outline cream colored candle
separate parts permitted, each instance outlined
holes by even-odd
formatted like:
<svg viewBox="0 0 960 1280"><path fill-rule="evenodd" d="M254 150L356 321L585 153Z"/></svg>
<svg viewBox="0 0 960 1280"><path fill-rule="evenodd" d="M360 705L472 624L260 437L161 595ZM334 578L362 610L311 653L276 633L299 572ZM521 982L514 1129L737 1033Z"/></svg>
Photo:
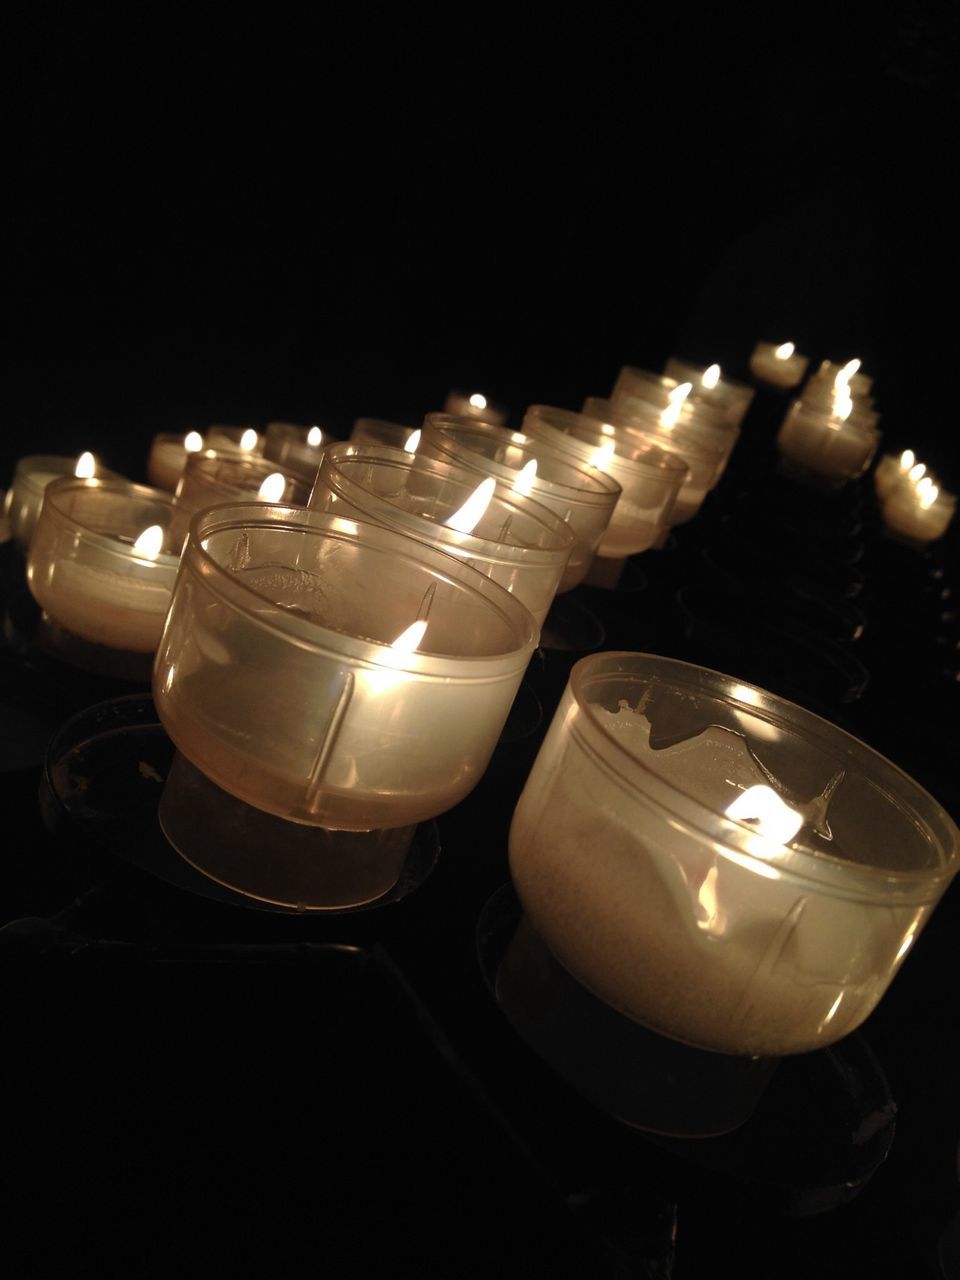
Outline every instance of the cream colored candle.
<svg viewBox="0 0 960 1280"><path fill-rule="evenodd" d="M183 435L167 434L158 434L153 439L148 460L147 473L150 485L171 492L175 491L190 453L197 452L204 448L204 441L200 432L190 431Z"/></svg>
<svg viewBox="0 0 960 1280"><path fill-rule="evenodd" d="M791 342L776 344L768 342L758 342L750 358L750 372L759 380L776 387L786 389L796 387L805 377L809 361L807 357L797 353L795 344Z"/></svg>
<svg viewBox="0 0 960 1280"><path fill-rule="evenodd" d="M120 479L116 474L103 467L90 452L83 452L78 458L48 455L34 455L23 458L17 463L13 483L7 498L7 516L13 537L22 551L28 551L40 512L47 486L55 480L68 476L93 477Z"/></svg>
<svg viewBox="0 0 960 1280"><path fill-rule="evenodd" d="M324 448L335 440L332 435L316 424L308 426L285 422L272 422L267 425L264 449L264 456L267 460L276 462L296 472L312 484L318 470Z"/></svg>
<svg viewBox="0 0 960 1280"><path fill-rule="evenodd" d="M795 401L785 417L777 437L777 446L784 458L802 470L811 473L832 484L839 485L864 473L875 456L881 433L860 426L852 420L845 420L832 413L825 413L810 408L800 401Z"/></svg>

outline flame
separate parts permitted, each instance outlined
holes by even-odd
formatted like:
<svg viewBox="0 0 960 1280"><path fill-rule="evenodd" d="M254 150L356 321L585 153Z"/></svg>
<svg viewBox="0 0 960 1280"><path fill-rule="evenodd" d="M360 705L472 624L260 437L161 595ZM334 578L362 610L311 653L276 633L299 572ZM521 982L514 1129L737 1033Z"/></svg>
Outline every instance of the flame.
<svg viewBox="0 0 960 1280"><path fill-rule="evenodd" d="M762 784L747 788L726 808L726 815L741 823L751 826L759 837L773 844L784 845L793 837L803 824L803 816L782 801L772 788Z"/></svg>
<svg viewBox="0 0 960 1280"><path fill-rule="evenodd" d="M934 481L932 477L928 475L920 479L916 485L916 492L918 496L920 496L934 486Z"/></svg>
<svg viewBox="0 0 960 1280"><path fill-rule="evenodd" d="M675 400L663 409L659 417L659 425L665 428L671 428L675 426L682 412L684 404L684 400Z"/></svg>
<svg viewBox="0 0 960 1280"><path fill-rule="evenodd" d="M408 437L403 447L405 452L412 454L416 453L420 442L422 433L421 429L415 429Z"/></svg>
<svg viewBox="0 0 960 1280"><path fill-rule="evenodd" d="M916 455L912 449L905 449L900 457L900 468L904 471L908 471L916 464Z"/></svg>
<svg viewBox="0 0 960 1280"><path fill-rule="evenodd" d="M834 395L833 416L841 422L845 422L850 416L853 410L853 401L845 384L842 388L835 388Z"/></svg>
<svg viewBox="0 0 960 1280"><path fill-rule="evenodd" d="M479 410L483 410L487 408L488 403L486 397L479 393L474 393L469 396L469 403L472 408Z"/></svg>
<svg viewBox="0 0 960 1280"><path fill-rule="evenodd" d="M470 534L482 518L487 509L495 491L495 481L493 477L487 477L477 487L461 508L444 522L447 527L464 534Z"/></svg>
<svg viewBox="0 0 960 1280"><path fill-rule="evenodd" d="M398 636L391 645L391 649L399 653L411 653L418 649L428 625L427 620L417 620Z"/></svg>
<svg viewBox="0 0 960 1280"><path fill-rule="evenodd" d="M196 431L189 431L184 438L183 447L187 453L192 453L200 451L203 447L203 437Z"/></svg>
<svg viewBox="0 0 960 1280"><path fill-rule="evenodd" d="M315 448L319 446L322 442L322 430L316 425L310 428L307 434L306 442L308 446Z"/></svg>
<svg viewBox="0 0 960 1280"><path fill-rule="evenodd" d="M787 360L794 355L796 349L795 344L791 342L787 342L775 348L774 353L775 358L779 360Z"/></svg>
<svg viewBox="0 0 960 1280"><path fill-rule="evenodd" d="M595 448L589 460L589 464L602 471L606 470L615 455L615 442L611 439L607 439L600 445Z"/></svg>
<svg viewBox="0 0 960 1280"><path fill-rule="evenodd" d="M151 525L142 531L135 541L134 550L139 556L151 560L156 560L160 552L164 538L164 529L159 525Z"/></svg>
<svg viewBox="0 0 960 1280"><path fill-rule="evenodd" d="M273 503L278 502L283 497L286 485L285 478L282 473L276 472L267 476L260 485L258 492L258 499Z"/></svg>
<svg viewBox="0 0 960 1280"><path fill-rule="evenodd" d="M513 491L525 496L530 496L537 474L537 459L531 459L521 469L513 484Z"/></svg>
<svg viewBox="0 0 960 1280"><path fill-rule="evenodd" d="M615 437L616 433L615 427L606 423L601 423L600 428L601 434L611 437Z"/></svg>
<svg viewBox="0 0 960 1280"><path fill-rule="evenodd" d="M239 444L240 449L245 452L251 452L256 448L258 441L258 433L252 428L247 428L242 435Z"/></svg>
<svg viewBox="0 0 960 1280"><path fill-rule="evenodd" d="M908 470L908 478L912 483L917 484L924 475L926 471L925 464L918 462Z"/></svg>
<svg viewBox="0 0 960 1280"><path fill-rule="evenodd" d="M939 491L936 485L931 484L929 488L918 494L919 505L923 509L927 509L935 503L939 495Z"/></svg>
<svg viewBox="0 0 960 1280"><path fill-rule="evenodd" d="M96 465L94 457L92 453L87 451L81 454L75 466L74 473L75 477L84 479L93 477L96 472Z"/></svg>
<svg viewBox="0 0 960 1280"><path fill-rule="evenodd" d="M671 405L684 402L689 396L693 390L693 386L692 382L682 382L668 392L668 400ZM719 371L719 365L714 367Z"/></svg>
<svg viewBox="0 0 960 1280"><path fill-rule="evenodd" d="M521 432L513 432L511 435L511 439L513 443L521 445L528 443L528 437Z"/></svg>
<svg viewBox="0 0 960 1280"><path fill-rule="evenodd" d="M706 369L701 378L702 386L708 389L713 389L718 385L721 375L721 368L719 364L713 364Z"/></svg>
<svg viewBox="0 0 960 1280"><path fill-rule="evenodd" d="M834 386L836 390L843 389L848 389L850 381L860 368L862 363L860 359L854 358L847 362L840 370L835 377Z"/></svg>

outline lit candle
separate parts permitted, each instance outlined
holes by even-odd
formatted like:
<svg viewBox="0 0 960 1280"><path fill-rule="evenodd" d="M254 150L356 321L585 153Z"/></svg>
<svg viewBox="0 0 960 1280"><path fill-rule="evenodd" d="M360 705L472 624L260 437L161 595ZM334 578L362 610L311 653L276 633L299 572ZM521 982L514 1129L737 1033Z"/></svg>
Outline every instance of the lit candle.
<svg viewBox="0 0 960 1280"><path fill-rule="evenodd" d="M172 492L176 489L189 454L204 449L204 441L202 435L196 431L189 431L184 435L158 434L153 439L147 465L148 480L152 486Z"/></svg>
<svg viewBox="0 0 960 1280"><path fill-rule="evenodd" d="M29 553L27 568L28 589L49 618L65 631L88 644L126 652L151 654L158 645L180 559L167 537L173 513L173 500L164 492L117 480L60 478L48 487Z"/></svg>
<svg viewBox="0 0 960 1280"><path fill-rule="evenodd" d="M318 471L323 449L333 441L334 437L318 425L305 426L284 422L270 422L267 427L264 448L264 457L298 473L312 484Z"/></svg>
<svg viewBox="0 0 960 1280"><path fill-rule="evenodd" d="M724 374L719 363L704 367L672 357L666 363L664 373L679 383L691 382L697 395L719 408L728 424L739 428L755 394L753 388Z"/></svg>
<svg viewBox="0 0 960 1280"><path fill-rule="evenodd" d="M898 457L888 454L881 455L874 472L874 481L876 494L881 501L886 498L896 483L907 476L916 463L915 453L909 449L905 449Z"/></svg>
<svg viewBox="0 0 960 1280"><path fill-rule="evenodd" d="M944 491L928 476L920 476L915 484L908 478L902 478L895 483L882 502L881 513L886 530L896 537L913 544L924 545L943 536L954 517L957 502L956 495Z"/></svg>
<svg viewBox="0 0 960 1280"><path fill-rule="evenodd" d="M265 436L260 434L253 426L227 426L216 424L207 428L207 448L223 453L239 453L246 456L263 457L266 440Z"/></svg>
<svg viewBox="0 0 960 1280"><path fill-rule="evenodd" d="M880 438L879 432L860 425L849 416L850 401L836 403L833 412L821 412L798 400L789 408L777 437L777 446L784 459L791 465L836 487L863 474L869 466L876 452Z"/></svg>
<svg viewBox="0 0 960 1280"><path fill-rule="evenodd" d="M22 551L27 552L39 516L46 488L52 481L67 476L91 477L95 475L101 478L120 479L116 474L102 467L88 451L77 457L38 455L22 458L17 464L12 485L7 498L7 516L13 537Z"/></svg>
<svg viewBox="0 0 960 1280"><path fill-rule="evenodd" d="M853 396L858 399L869 396L873 379L862 372L862 361L855 357L842 364L828 360L822 361L816 372L812 375L805 390L817 388L836 388L838 384L845 385Z"/></svg>
<svg viewBox="0 0 960 1280"><path fill-rule="evenodd" d="M578 662L517 807L509 837L513 882L533 925L562 964L594 993L638 1022L685 1043L723 1053L766 1056L808 1051L830 1043L856 1028L875 1006L960 863L960 831L930 796L869 747L793 704L719 674L649 654L600 654Z"/></svg>
<svg viewBox="0 0 960 1280"><path fill-rule="evenodd" d="M750 371L758 380L775 387L788 389L799 385L806 373L809 362L808 357L797 353L795 344L791 342L776 344L762 341L757 343L750 357Z"/></svg>
<svg viewBox="0 0 960 1280"><path fill-rule="evenodd" d="M452 389L448 394L444 407L445 413L485 422L499 426L505 426L508 411L489 400L484 394L477 392L466 393Z"/></svg>
<svg viewBox="0 0 960 1280"><path fill-rule="evenodd" d="M224 454L209 449L189 456L175 494L175 513L169 536L174 544L182 545L191 518L198 510L231 500L258 498L263 501L305 504L310 493L310 482L299 473L289 470L263 458L254 456L241 457L235 452Z"/></svg>
<svg viewBox="0 0 960 1280"><path fill-rule="evenodd" d="M369 418L362 418L355 420L349 441L357 444L366 443L406 449L415 434L419 440L418 429L391 421ZM416 452L415 446L408 451Z"/></svg>

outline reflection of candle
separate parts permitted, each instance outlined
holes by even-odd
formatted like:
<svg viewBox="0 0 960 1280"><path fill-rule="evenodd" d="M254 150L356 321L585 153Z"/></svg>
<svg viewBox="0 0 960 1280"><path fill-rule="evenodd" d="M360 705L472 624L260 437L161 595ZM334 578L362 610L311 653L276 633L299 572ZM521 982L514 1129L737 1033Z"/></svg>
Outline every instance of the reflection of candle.
<svg viewBox="0 0 960 1280"><path fill-rule="evenodd" d="M806 373L809 362L808 358L796 352L795 344L790 342L779 344L767 342L758 342L750 357L750 371L759 381L781 388L791 388L799 385Z"/></svg>
<svg viewBox="0 0 960 1280"><path fill-rule="evenodd" d="M578 664L521 796L510 833L510 869L530 920L561 963L601 998L640 1022L689 1044L726 1053L768 1055L802 1052L836 1040L856 1027L874 1007L959 863L960 833L940 807L893 766L842 731L789 703L712 672L646 654L602 654Z"/></svg>
<svg viewBox="0 0 960 1280"><path fill-rule="evenodd" d="M41 508L46 487L54 480L75 475L120 479L116 475L97 464L92 454L84 452L79 458L44 455L27 456L18 462L12 486L7 498L7 516L13 536L21 550L26 551L29 547Z"/></svg>
<svg viewBox="0 0 960 1280"><path fill-rule="evenodd" d="M138 653L153 653L160 638L178 566L178 554L161 550L173 512L173 499L160 491L116 481L65 479L59 479L48 489L29 554L27 576L31 592L46 614L65 630L92 644Z"/></svg>
<svg viewBox="0 0 960 1280"><path fill-rule="evenodd" d="M154 487L173 492L176 488L189 454L201 450L204 446L203 437L197 431L189 431L185 435L161 434L154 437L149 455L147 469L148 480Z"/></svg>

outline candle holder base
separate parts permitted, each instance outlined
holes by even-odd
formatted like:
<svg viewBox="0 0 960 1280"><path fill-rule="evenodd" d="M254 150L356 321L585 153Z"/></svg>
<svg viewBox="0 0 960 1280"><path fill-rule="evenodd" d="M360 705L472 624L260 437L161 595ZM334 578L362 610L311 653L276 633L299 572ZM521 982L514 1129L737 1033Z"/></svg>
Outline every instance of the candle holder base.
<svg viewBox="0 0 960 1280"><path fill-rule="evenodd" d="M36 626L36 645L45 653L68 665L99 676L106 676L139 684L150 684L154 657L154 652L145 653L120 650L88 641L65 628L43 610Z"/></svg>
<svg viewBox="0 0 960 1280"><path fill-rule="evenodd" d="M45 825L53 834L69 836L98 863L107 858L196 897L240 908L288 914L322 911L331 914L367 911L401 900L421 885L432 871L440 854L436 824L426 822L407 834L407 849L393 873L393 882L369 900L310 905L291 892L291 903L275 900L283 895L255 897L201 871L169 841L158 817L161 799L176 751L159 721L151 697L131 694L89 707L61 726L48 745L40 794L41 812ZM276 818L275 844L266 855L283 861L291 856L282 844L296 825ZM211 822L202 813L192 812L196 835L180 835L193 849Z"/></svg>

